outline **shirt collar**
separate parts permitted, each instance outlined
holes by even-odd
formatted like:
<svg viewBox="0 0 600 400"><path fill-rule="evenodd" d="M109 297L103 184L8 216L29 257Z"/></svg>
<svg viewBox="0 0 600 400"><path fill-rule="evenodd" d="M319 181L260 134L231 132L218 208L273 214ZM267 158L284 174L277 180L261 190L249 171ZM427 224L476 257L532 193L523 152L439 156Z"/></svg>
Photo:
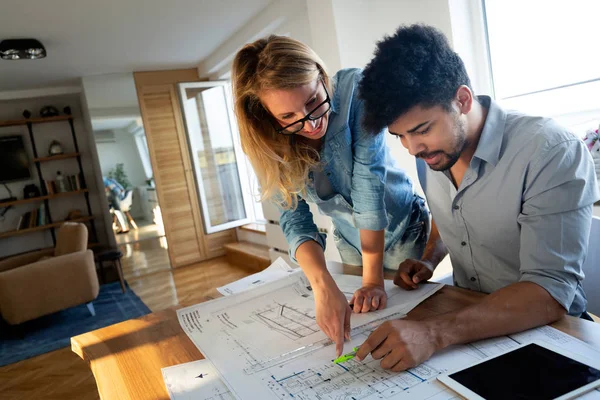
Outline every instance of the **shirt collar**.
<svg viewBox="0 0 600 400"><path fill-rule="evenodd" d="M506 113L497 103L488 96L476 96L482 106L488 109L487 115L477 148L474 154L474 156L494 166L498 163L503 140L504 128L506 120Z"/></svg>

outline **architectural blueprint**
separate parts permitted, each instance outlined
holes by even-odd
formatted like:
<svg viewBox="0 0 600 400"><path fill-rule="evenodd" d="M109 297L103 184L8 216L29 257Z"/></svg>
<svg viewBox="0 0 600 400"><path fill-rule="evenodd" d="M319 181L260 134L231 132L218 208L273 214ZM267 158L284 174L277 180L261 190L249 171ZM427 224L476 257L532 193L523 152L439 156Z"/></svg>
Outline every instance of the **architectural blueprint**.
<svg viewBox="0 0 600 400"><path fill-rule="evenodd" d="M178 311L179 320L184 330L200 348L210 345L217 351L222 350L229 354L232 347L242 352L241 356L250 364L259 363L302 348L315 349L315 344L326 345L328 341L326 336L318 327L315 320L315 310L313 293L308 281L302 271L298 270L284 278L244 292L182 309ZM388 304L386 309L363 314L353 314L351 321L352 328L359 328L391 315L401 317L419 303L443 286L436 284L421 285L420 289L408 292L387 283L388 288ZM361 277L339 275L333 277L347 287L354 286L357 290L361 284ZM202 340L217 337L221 338L221 344L228 344L220 347L211 339L203 345Z"/></svg>
<svg viewBox="0 0 600 400"><path fill-rule="evenodd" d="M532 340L545 340L574 352L591 354L596 351L586 344L550 327L544 327L508 337L502 337L450 348L435 354L430 360L405 372L395 373L381 369L378 361L369 357L362 362L354 360L334 365L335 347L316 326L312 291L305 276L299 271L285 278L239 294L179 310L178 317L183 329L204 355L211 360L232 396L239 399L359 400L402 399L448 400L461 398L436 380L437 376L514 347L520 343ZM391 282L386 282L386 290L389 297L388 308L376 312L352 315L352 340L345 344L346 351L363 343L371 332L385 320L400 318L442 286L422 284L417 291L407 291L394 287ZM333 276L342 292L353 293L361 284L360 278L349 276Z"/></svg>

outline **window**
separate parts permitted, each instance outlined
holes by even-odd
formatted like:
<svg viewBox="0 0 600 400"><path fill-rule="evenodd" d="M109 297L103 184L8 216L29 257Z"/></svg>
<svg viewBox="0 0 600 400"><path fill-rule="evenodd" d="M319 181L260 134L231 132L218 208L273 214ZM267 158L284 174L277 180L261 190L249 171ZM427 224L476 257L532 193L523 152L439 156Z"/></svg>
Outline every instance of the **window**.
<svg viewBox="0 0 600 400"><path fill-rule="evenodd" d="M147 179L151 179L153 177L153 173L151 165L148 147L144 129L141 127L134 132L134 136L139 155L144 169L145 175Z"/></svg>
<svg viewBox="0 0 600 400"><path fill-rule="evenodd" d="M202 211L205 231L208 234L243 225L252 221L253 213L245 159L241 150L231 103L230 88L226 81L180 83L179 88L185 122L189 148L198 190L198 194Z"/></svg>
<svg viewBox="0 0 600 400"><path fill-rule="evenodd" d="M600 62L598 16L600 12L600 0L577 0L573 1L555 0L483 0L495 99L505 108L514 109L530 114L553 117L577 134L583 135L587 129L597 128L600 121Z"/></svg>

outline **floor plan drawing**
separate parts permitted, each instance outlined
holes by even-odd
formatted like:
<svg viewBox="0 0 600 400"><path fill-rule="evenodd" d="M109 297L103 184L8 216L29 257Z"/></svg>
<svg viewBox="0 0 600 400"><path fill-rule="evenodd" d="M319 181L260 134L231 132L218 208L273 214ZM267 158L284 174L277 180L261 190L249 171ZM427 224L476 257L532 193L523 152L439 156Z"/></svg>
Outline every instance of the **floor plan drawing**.
<svg viewBox="0 0 600 400"><path fill-rule="evenodd" d="M390 374L378 368L378 361L333 365L335 347L316 323L313 292L304 274L300 271L279 280L237 294L178 310L178 316L183 329L206 357L212 361L234 397L239 398L253 394L248 398L275 399L357 399L374 400L381 397L384 392L388 395L407 391L410 385L433 381L443 368L432 364L423 365L407 374ZM345 343L345 349L362 344L370 332L385 320L401 318L419 303L440 289L443 285L427 284L414 291L408 292L396 287L390 282L385 282L390 301L386 309L364 314L352 314L351 324L353 341ZM350 293L360 288L362 281L360 277L334 276L344 291ZM436 386L429 397L437 395L445 389Z"/></svg>
<svg viewBox="0 0 600 400"><path fill-rule="evenodd" d="M272 329L292 339L296 339L303 338L318 332L319 328L317 324L315 315L309 311L298 310L291 306L276 303L273 307L267 310L254 313L251 317L262 323Z"/></svg>
<svg viewBox="0 0 600 400"><path fill-rule="evenodd" d="M269 383L269 387L277 397L284 397L300 399L352 399L357 400L379 398L388 398L404 392L413 387L438 376L441 372L425 363L413 369L400 373L385 372L378 367L380 361L372 360L368 364L353 360L348 362L343 364L326 364L320 367L307 369L291 376L283 377L272 376L273 380Z"/></svg>

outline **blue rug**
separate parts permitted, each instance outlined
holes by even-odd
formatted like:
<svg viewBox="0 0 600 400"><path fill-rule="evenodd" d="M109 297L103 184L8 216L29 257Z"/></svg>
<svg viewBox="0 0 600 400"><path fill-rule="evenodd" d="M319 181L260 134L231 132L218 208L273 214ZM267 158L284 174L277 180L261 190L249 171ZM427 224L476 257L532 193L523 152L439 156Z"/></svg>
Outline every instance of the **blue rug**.
<svg viewBox="0 0 600 400"><path fill-rule="evenodd" d="M123 295L119 282L101 285L98 297L93 302L96 314L93 318L85 304L42 317L22 324L19 333L9 327L6 322L0 319L0 367L62 348L70 346L70 338L77 335L150 313L150 310L130 288Z"/></svg>

